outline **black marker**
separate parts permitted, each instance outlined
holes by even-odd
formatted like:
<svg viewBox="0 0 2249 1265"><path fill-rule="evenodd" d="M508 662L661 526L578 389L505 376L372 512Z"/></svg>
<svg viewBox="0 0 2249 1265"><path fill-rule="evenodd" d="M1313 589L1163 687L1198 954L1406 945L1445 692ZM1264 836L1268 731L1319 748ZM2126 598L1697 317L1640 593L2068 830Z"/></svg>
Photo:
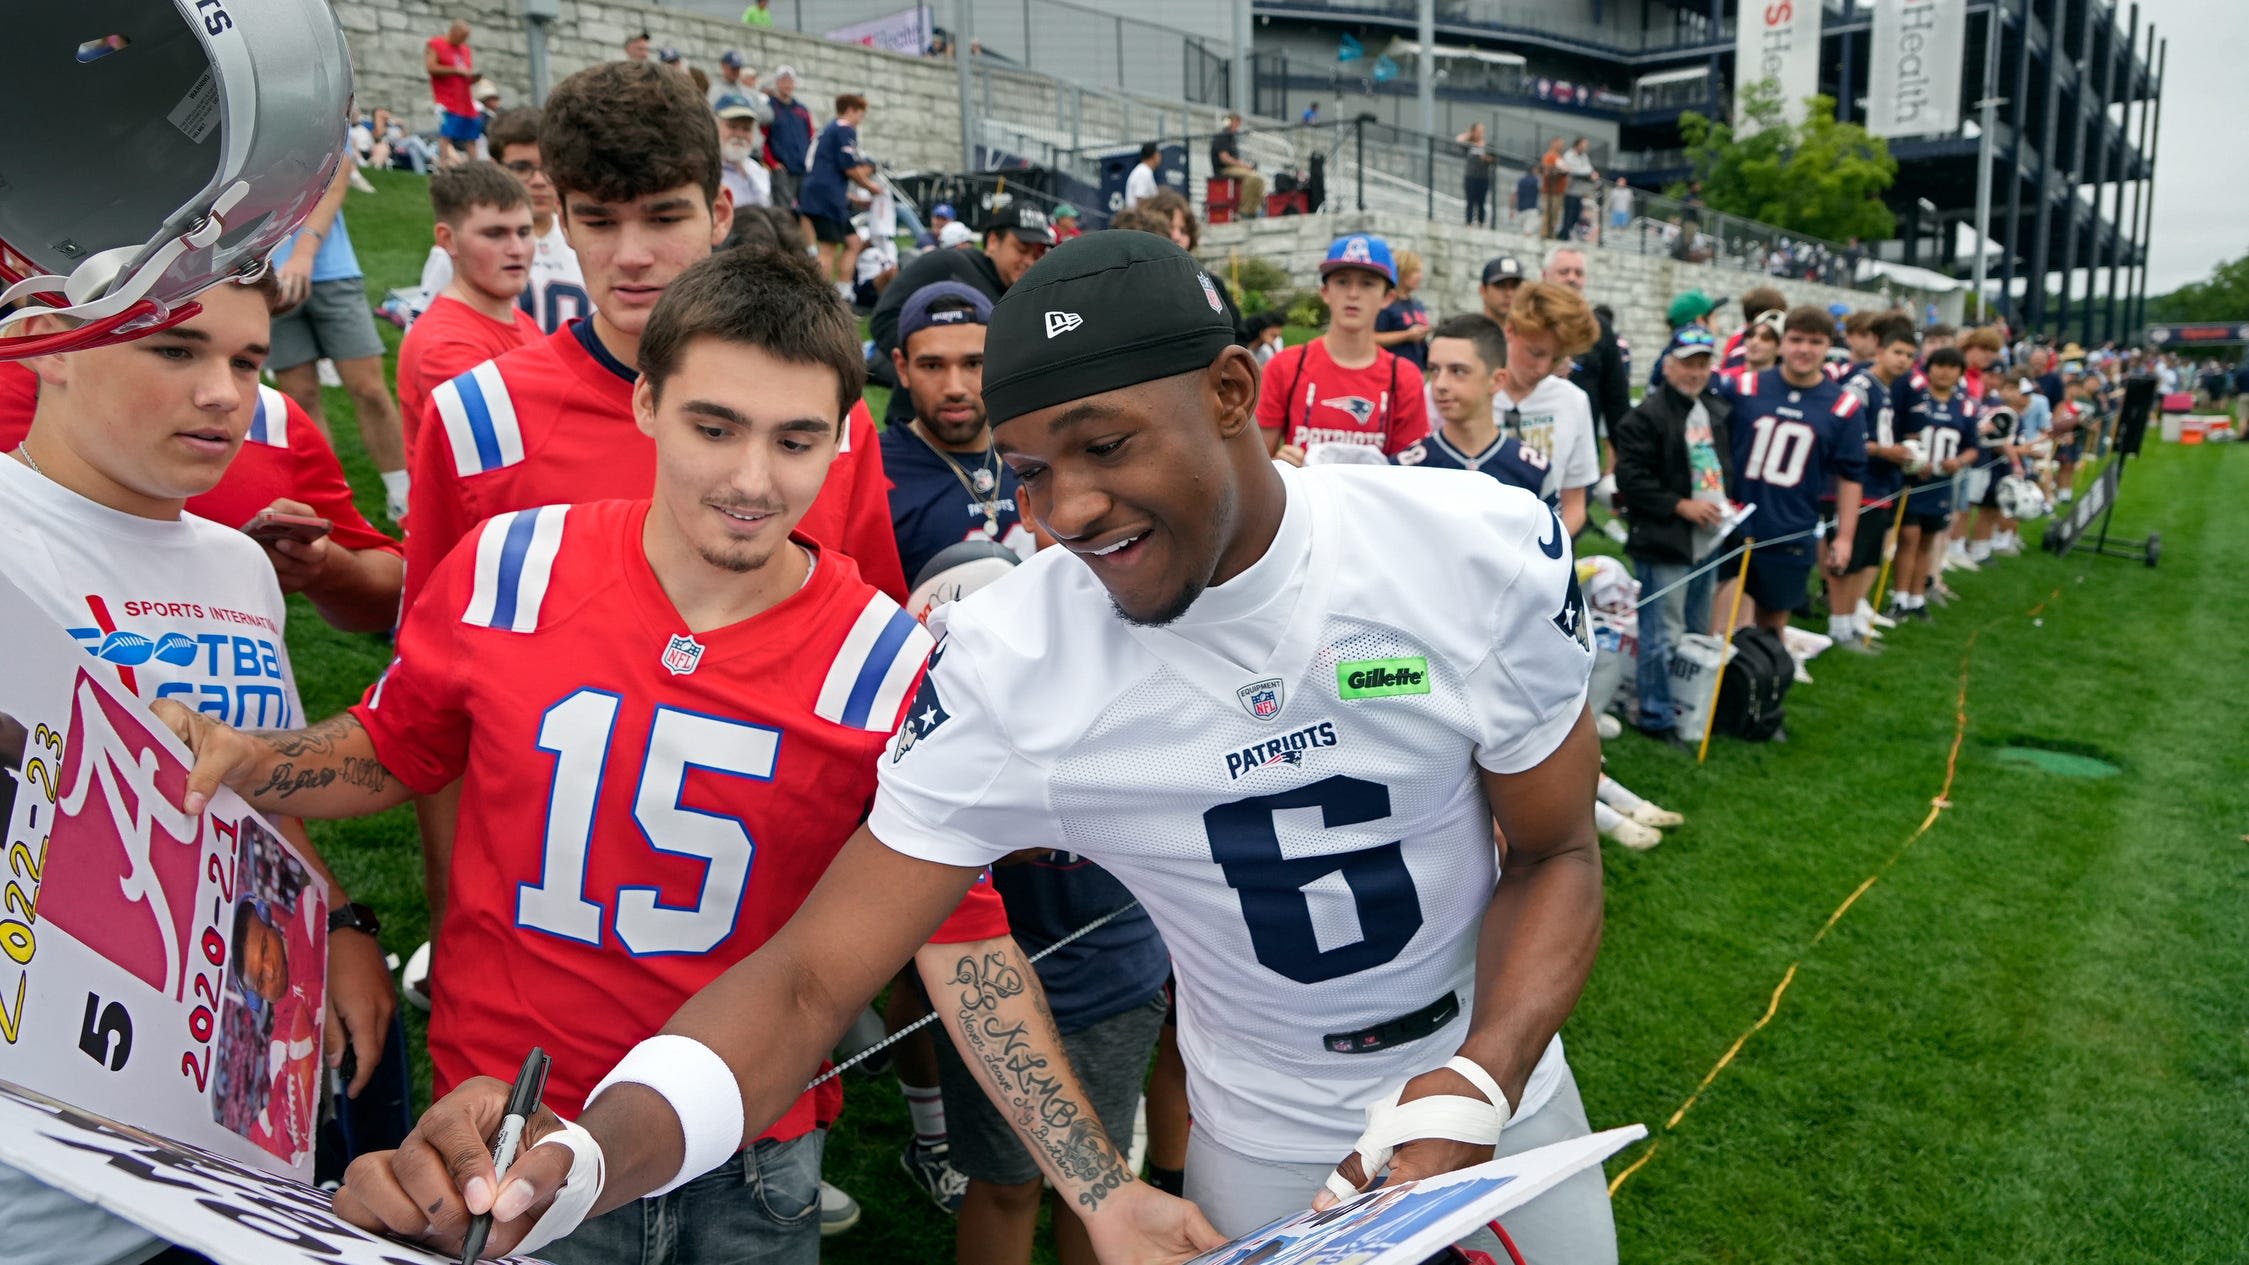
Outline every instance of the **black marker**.
<svg viewBox="0 0 2249 1265"><path fill-rule="evenodd" d="M511 1090L505 1117L494 1146L494 1165L498 1181L503 1182L517 1155L528 1121L539 1109L551 1061L541 1047L534 1047L527 1056ZM493 1220L489 1212L472 1216L461 1259L462 1265L473 1265L484 1249Z"/></svg>

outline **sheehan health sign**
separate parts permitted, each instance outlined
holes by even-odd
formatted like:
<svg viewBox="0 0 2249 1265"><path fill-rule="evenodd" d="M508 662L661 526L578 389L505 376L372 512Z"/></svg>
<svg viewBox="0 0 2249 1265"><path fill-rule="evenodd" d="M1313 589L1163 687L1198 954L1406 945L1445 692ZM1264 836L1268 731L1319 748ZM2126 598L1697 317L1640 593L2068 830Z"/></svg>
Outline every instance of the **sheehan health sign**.
<svg viewBox="0 0 2249 1265"><path fill-rule="evenodd" d="M1737 134L1746 135L1753 129L1745 117L1742 99L1747 90L1768 79L1779 86L1784 118L1792 124L1801 124L1807 116L1807 100L1818 93L1823 0L1743 0L1737 26L1735 124Z"/></svg>
<svg viewBox="0 0 2249 1265"><path fill-rule="evenodd" d="M310 1177L320 1079L327 927L324 889L293 848L238 798L223 790L200 819L177 811L188 768L186 751L119 682L114 669L86 653L15 587L0 583L0 810L6 871L0 874L0 1079L277 1173Z"/></svg>

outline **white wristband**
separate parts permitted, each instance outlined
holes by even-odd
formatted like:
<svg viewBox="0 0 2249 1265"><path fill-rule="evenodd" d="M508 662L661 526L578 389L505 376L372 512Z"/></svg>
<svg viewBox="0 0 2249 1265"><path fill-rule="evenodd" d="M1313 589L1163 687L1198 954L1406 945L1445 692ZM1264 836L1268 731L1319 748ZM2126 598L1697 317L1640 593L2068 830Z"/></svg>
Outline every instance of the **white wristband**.
<svg viewBox="0 0 2249 1265"><path fill-rule="evenodd" d="M641 1041L595 1088L586 1100L589 1107L609 1087L622 1083L637 1083L655 1091L671 1106L682 1132L685 1147L681 1169L671 1180L646 1196L660 1196L728 1161L741 1147L744 1124L743 1105L734 1073L716 1053L700 1042L682 1035L662 1034Z"/></svg>
<svg viewBox="0 0 2249 1265"><path fill-rule="evenodd" d="M541 1140L540 1145L559 1143L569 1148L574 1156L573 1164L563 1185L555 1194L549 1206L515 1250L516 1254L526 1256L571 1233L580 1226L597 1201L605 1180L604 1155L598 1141L585 1129L573 1122L564 1121L562 1130Z"/></svg>

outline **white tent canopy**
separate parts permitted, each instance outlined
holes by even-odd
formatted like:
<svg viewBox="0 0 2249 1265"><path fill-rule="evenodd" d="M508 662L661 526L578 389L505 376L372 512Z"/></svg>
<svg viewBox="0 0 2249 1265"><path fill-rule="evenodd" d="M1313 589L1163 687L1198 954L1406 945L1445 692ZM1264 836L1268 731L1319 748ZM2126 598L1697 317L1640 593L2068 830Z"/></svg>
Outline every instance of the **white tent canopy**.
<svg viewBox="0 0 2249 1265"><path fill-rule="evenodd" d="M1710 77L1711 71L1707 65L1700 65L1676 70L1659 72L1643 76L1635 81L1635 86L1641 88L1705 80Z"/></svg>
<svg viewBox="0 0 2249 1265"><path fill-rule="evenodd" d="M1527 64L1525 57L1512 53L1438 44L1432 50L1438 59L1463 59L1480 61L1491 65L1520 68ZM1389 55L1395 58L1418 57L1421 50L1418 41L1400 40L1390 45Z"/></svg>

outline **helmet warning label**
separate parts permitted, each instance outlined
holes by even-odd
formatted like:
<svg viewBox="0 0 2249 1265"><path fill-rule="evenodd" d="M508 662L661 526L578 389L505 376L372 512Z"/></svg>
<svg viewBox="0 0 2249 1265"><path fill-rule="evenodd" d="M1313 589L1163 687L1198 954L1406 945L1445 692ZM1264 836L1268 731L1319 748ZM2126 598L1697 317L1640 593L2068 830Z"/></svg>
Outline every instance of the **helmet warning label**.
<svg viewBox="0 0 2249 1265"><path fill-rule="evenodd" d="M220 122L219 98L213 74L207 69L183 98L167 115L168 121L197 145L205 142Z"/></svg>

